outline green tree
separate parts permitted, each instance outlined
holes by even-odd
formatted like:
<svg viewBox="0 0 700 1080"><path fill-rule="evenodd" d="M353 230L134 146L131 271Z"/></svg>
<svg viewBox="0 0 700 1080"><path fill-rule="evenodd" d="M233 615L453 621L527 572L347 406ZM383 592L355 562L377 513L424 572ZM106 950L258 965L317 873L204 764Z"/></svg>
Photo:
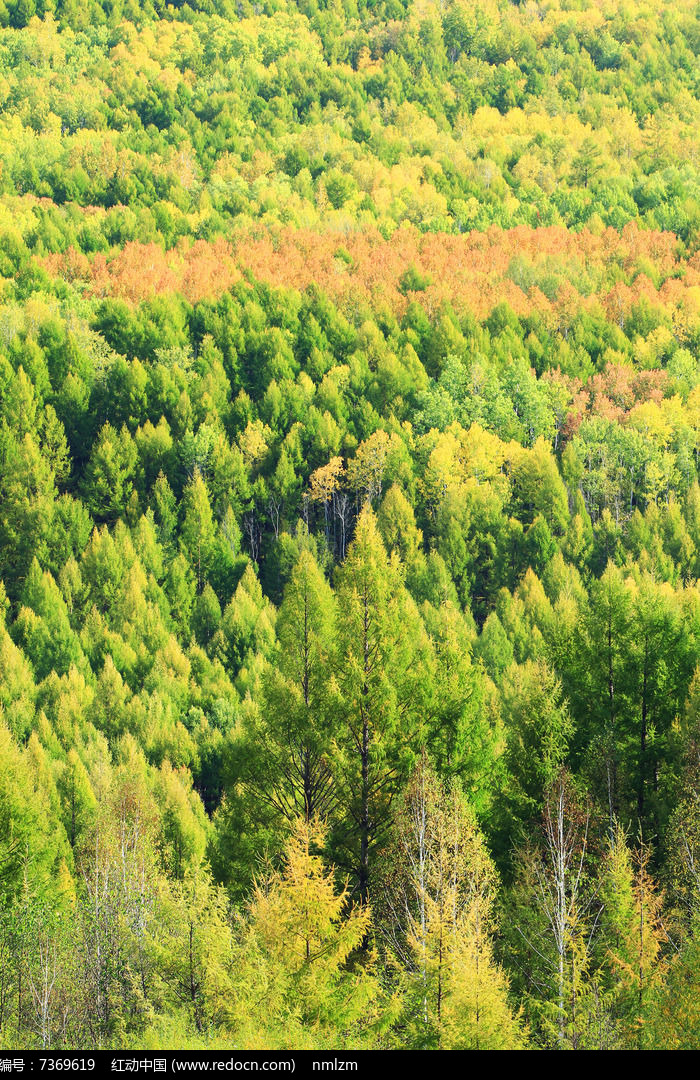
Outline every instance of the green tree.
<svg viewBox="0 0 700 1080"><path fill-rule="evenodd" d="M211 570L216 533L214 521L206 485L201 473L197 470L183 493L182 506L182 521L180 533L180 544L196 576L198 593L202 590Z"/></svg>
<svg viewBox="0 0 700 1080"><path fill-rule="evenodd" d="M334 837L339 859L352 872L353 884L363 904L370 895L370 871L374 850L382 841L391 822L392 804L410 770L423 735L422 702L427 642L420 618L402 583L400 565L396 556L388 558L371 511L367 506L360 515L346 562L339 568L337 581L338 627L336 646L337 677L340 697L336 768L344 821L338 825Z"/></svg>

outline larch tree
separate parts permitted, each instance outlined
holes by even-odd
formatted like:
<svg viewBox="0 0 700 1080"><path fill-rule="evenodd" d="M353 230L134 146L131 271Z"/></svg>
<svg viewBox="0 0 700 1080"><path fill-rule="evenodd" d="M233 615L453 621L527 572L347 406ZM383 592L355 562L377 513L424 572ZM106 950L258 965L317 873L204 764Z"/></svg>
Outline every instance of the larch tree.
<svg viewBox="0 0 700 1080"><path fill-rule="evenodd" d="M631 630L631 596L620 569L610 562L601 577L591 584L590 604L585 611L580 629L581 638L578 659L572 658L574 703L586 719L584 729L589 739L598 743L603 765L605 790L607 801L609 829L612 835L621 808L620 763L629 691L626 658Z"/></svg>
<svg viewBox="0 0 700 1080"><path fill-rule="evenodd" d="M607 1028L601 1012L603 1004L591 977L590 935L594 919L594 892L590 878L589 853L590 810L578 792L571 776L562 767L545 792L539 839L526 845L518 855L516 880L511 888L507 932L516 967L519 971L529 1015L543 1045L560 1049L589 1047L596 1038L595 1025Z"/></svg>
<svg viewBox="0 0 700 1080"><path fill-rule="evenodd" d="M320 853L325 844L325 829L316 821L308 822L300 817L294 824L285 851L284 865L257 884L248 914L240 924L235 983L231 1008L232 1020L246 1046L284 1046L309 1049L348 1044L354 1047L372 1045L377 1029L381 1030L382 1018L394 1015L389 998L383 1001L372 955L353 961L368 933L371 915L369 905L351 904L348 885L338 891L334 867L326 868ZM255 1007L264 996L266 1006L264 1015Z"/></svg>
<svg viewBox="0 0 700 1080"><path fill-rule="evenodd" d="M216 534L216 530L206 484L201 474L197 468L183 495L183 518L181 532L181 545L196 575L198 592L201 592L210 570Z"/></svg>
<svg viewBox="0 0 700 1080"><path fill-rule="evenodd" d="M423 660L428 643L420 617L402 583L401 567L396 557L388 557L377 529L374 513L367 506L361 513L346 562L339 568L337 583L338 614L336 644L337 681L341 698L335 759L341 803L346 815L333 832L338 861L351 872L355 890L364 904L369 900L371 865L375 848L385 837L391 822L392 804L410 770L422 736L422 697L425 693Z"/></svg>
<svg viewBox="0 0 700 1080"><path fill-rule="evenodd" d="M436 775L424 752L408 784L395 823L392 842L384 853L379 904L379 921L385 940L407 973L406 1024L409 1039L416 1048L475 1049L520 1048L524 1043L524 1032L519 1018L513 1014L508 999L508 980L493 954L493 937L496 927L494 908L498 878L471 807L455 782L447 784Z"/></svg>
<svg viewBox="0 0 700 1080"><path fill-rule="evenodd" d="M630 851L623 831L618 825L609 844L608 854L601 868L600 894L603 904L599 937L605 950L605 963L612 992L614 1014L619 1025L622 1045L629 1049L643 1049L648 1046L647 1021L662 983L665 967L661 950L667 939L662 914L662 898L649 871L650 850L641 840L635 852Z"/></svg>
<svg viewBox="0 0 700 1080"><path fill-rule="evenodd" d="M263 677L263 699L257 732L262 759L251 777L261 797L269 800L288 821L301 814L308 822L314 818L327 819L338 804L331 764L332 737L330 712L334 691L331 663L335 637L335 601L332 591L311 552L303 549L292 572L276 620L277 646Z"/></svg>

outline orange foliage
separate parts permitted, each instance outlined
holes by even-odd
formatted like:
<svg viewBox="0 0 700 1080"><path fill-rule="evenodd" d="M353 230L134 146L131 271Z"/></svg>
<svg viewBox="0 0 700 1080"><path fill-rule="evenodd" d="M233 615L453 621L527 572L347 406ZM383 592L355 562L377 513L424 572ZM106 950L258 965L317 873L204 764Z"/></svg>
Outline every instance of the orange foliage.
<svg viewBox="0 0 700 1080"><path fill-rule="evenodd" d="M70 281L88 281L90 293L99 297L116 296L136 304L159 293L181 292L191 303L207 298L216 298L238 281L241 276L230 246L221 238L213 242L197 241L189 246L185 244L166 252L156 244L127 243L123 248L107 256L101 253L95 255L91 260L71 247L65 255L53 254L42 260L42 264L49 273L61 276Z"/></svg>
<svg viewBox="0 0 700 1080"><path fill-rule="evenodd" d="M314 282L337 301L387 303L399 316L412 298L418 298L430 314L447 301L482 318L504 300L518 315L538 310L563 334L576 308L596 302L593 297L580 295L561 267L586 276L600 286L599 294L609 317L623 325L629 311L642 297L665 308L681 306L689 288L700 284L700 264L696 258L685 263L682 276L677 240L673 234L639 229L630 224L619 233L614 230L572 232L562 227L500 229L494 225L486 231L461 234L421 233L411 227L401 227L387 240L374 227L347 233L317 233L304 229L258 230L227 240L184 242L167 253L155 244L130 243L113 255L95 255L88 263L73 251L41 260L48 271L71 280L86 280L93 295L116 295L135 303L157 292L181 291L191 302L226 291L247 272L266 284L302 290ZM515 258L533 268L559 267L560 286L556 301L550 302L535 283L525 292L508 274ZM413 267L429 282L419 294L404 294L399 285L407 267ZM620 268L630 282L606 286L611 265ZM661 285L657 288L644 270L651 266Z"/></svg>

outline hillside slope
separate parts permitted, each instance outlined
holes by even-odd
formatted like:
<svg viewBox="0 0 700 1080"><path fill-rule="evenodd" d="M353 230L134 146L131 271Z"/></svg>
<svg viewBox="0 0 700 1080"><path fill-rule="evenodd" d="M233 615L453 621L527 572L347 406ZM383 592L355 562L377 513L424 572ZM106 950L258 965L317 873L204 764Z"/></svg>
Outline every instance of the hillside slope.
<svg viewBox="0 0 700 1080"><path fill-rule="evenodd" d="M700 250L700 8L696 1L586 0L248 3L238 0L173 5L83 0L0 0L0 1049L697 1048L700 783Z"/></svg>

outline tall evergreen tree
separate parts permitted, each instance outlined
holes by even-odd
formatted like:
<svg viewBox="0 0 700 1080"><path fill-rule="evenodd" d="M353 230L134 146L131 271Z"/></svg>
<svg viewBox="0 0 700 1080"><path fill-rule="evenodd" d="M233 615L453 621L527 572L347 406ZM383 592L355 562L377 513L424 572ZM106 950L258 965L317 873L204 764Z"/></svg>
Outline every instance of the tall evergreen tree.
<svg viewBox="0 0 700 1080"><path fill-rule="evenodd" d="M377 528L373 512L367 506L361 513L346 562L339 568L337 583L338 612L336 650L337 679L341 701L338 712L335 768L345 817L334 830L334 849L340 862L352 874L353 886L364 904L370 897L372 856L390 828L393 802L410 770L424 736L422 704L426 692L424 659L429 646L419 615L402 582L401 567L396 556L388 557Z"/></svg>

